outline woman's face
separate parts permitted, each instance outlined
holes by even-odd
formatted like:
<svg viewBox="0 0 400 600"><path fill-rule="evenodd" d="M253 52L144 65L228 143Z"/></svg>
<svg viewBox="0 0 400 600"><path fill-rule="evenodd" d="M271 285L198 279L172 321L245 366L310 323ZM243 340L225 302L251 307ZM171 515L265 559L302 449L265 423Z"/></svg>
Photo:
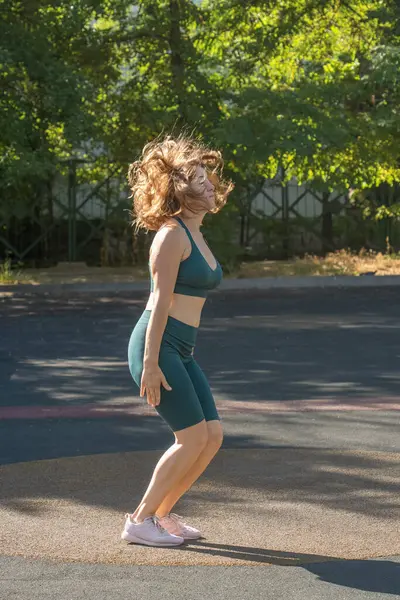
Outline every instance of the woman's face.
<svg viewBox="0 0 400 600"><path fill-rule="evenodd" d="M196 172L191 183L191 185L196 194L201 194L207 204L209 211L215 207L215 196L214 192L215 188L210 180L206 171L203 166L196 166Z"/></svg>

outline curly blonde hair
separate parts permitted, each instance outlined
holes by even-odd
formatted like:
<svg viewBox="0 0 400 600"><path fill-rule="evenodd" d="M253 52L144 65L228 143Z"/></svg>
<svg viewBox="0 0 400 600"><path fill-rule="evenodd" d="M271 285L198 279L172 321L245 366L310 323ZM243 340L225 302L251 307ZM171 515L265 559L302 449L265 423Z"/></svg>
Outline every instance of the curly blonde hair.
<svg viewBox="0 0 400 600"><path fill-rule="evenodd" d="M208 174L209 179L215 187L215 207L208 212L217 213L226 203L228 195L233 188L232 182L221 181L218 172L222 173L223 167L223 159L219 151L209 149L206 145L191 137L182 134L175 138L167 134L163 140L159 137L149 143L144 147L140 160L134 162L129 166L128 175L128 182L132 193L133 203L132 216L136 229L158 230L163 223L170 217L179 215L185 207L194 212L206 207L202 198L202 194L196 193L190 185L198 166L204 167Z"/></svg>

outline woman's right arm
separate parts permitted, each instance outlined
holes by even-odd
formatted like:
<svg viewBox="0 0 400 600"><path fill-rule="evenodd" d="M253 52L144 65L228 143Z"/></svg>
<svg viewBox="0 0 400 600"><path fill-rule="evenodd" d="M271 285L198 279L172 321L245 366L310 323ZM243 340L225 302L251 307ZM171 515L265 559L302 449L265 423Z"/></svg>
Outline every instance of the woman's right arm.
<svg viewBox="0 0 400 600"><path fill-rule="evenodd" d="M171 389L158 365L161 342L168 318L168 313L171 303L180 263L185 249L185 238L181 227L172 227L164 226L156 235L153 242L150 263L153 280L153 302L151 314L147 328L145 346L140 395L143 396L146 390L148 404L155 406L160 403L160 384L164 385L167 389Z"/></svg>

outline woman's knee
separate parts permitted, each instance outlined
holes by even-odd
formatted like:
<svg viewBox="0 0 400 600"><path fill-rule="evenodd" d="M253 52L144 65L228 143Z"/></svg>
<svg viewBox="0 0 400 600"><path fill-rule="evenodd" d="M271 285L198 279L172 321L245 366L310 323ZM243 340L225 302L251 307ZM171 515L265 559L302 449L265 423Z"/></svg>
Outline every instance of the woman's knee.
<svg viewBox="0 0 400 600"><path fill-rule="evenodd" d="M208 428L205 420L202 420L201 422L195 425L191 426L179 431L174 432L177 443L200 453L208 444Z"/></svg>
<svg viewBox="0 0 400 600"><path fill-rule="evenodd" d="M208 440L207 445L216 448L220 448L223 442L223 431L222 426L219 420L213 420L206 423L208 435Z"/></svg>

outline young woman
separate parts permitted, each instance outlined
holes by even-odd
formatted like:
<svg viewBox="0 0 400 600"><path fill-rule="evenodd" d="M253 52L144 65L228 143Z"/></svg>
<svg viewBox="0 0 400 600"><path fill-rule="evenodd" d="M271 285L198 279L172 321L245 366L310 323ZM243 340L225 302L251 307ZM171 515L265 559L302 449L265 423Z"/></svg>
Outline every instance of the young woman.
<svg viewBox="0 0 400 600"><path fill-rule="evenodd" d="M185 539L195 539L202 536L198 530L186 524L180 516L171 512L174 505L199 477L216 454L222 443L223 435L219 417L208 382L193 355L201 313L208 291L217 287L222 278L222 270L205 241L200 230L205 214L218 212L224 205L234 185L219 180L218 171L222 172L223 162L220 152L210 150L199 142L181 135L176 139L169 136L162 140L158 139L146 145L140 160L130 165L128 177L133 199L133 210L136 227L157 232L152 243L149 262L151 285L148 302L131 335L128 350L128 358L131 375L140 389L140 397L146 395L148 404L154 407L175 435L175 442L159 460L145 494L133 514L127 514L121 538L130 542L154 546L174 546L182 544Z"/></svg>

